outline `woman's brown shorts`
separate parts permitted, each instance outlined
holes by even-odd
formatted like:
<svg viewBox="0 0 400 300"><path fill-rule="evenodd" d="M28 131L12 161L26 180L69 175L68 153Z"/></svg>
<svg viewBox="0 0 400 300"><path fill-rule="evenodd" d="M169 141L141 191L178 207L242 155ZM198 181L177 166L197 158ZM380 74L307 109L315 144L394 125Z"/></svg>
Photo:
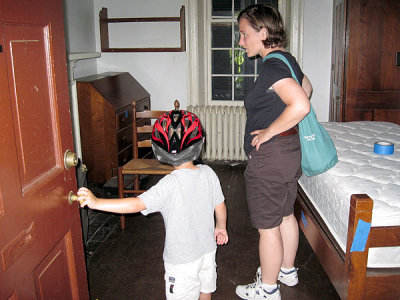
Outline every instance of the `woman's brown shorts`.
<svg viewBox="0 0 400 300"><path fill-rule="evenodd" d="M288 136L278 137L267 143L262 144L258 151L255 149L249 154L247 166L244 174L245 176L247 200L252 224L256 229L269 229L280 225L284 216L288 216L293 213L295 200L297 193L297 182L302 173L301 168L301 154L300 143L298 134Z"/></svg>

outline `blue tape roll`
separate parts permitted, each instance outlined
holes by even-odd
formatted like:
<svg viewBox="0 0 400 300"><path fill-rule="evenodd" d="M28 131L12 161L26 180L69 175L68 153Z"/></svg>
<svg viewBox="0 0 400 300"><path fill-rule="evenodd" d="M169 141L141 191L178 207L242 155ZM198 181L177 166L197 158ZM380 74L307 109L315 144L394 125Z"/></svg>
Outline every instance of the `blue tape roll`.
<svg viewBox="0 0 400 300"><path fill-rule="evenodd" d="M374 152L378 154L387 155L393 154L394 152L394 146L392 143L384 141L374 142Z"/></svg>

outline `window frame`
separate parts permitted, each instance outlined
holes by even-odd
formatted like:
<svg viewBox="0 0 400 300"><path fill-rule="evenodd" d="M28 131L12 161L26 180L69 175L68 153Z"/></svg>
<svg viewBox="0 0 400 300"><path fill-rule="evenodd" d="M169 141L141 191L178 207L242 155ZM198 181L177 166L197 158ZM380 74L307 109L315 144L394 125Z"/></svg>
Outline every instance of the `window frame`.
<svg viewBox="0 0 400 300"><path fill-rule="evenodd" d="M187 32L188 50L188 81L187 92L189 101L187 105L214 105L243 106L244 101L238 100L211 100L212 90L212 79L211 72L212 68L211 31L211 22L212 0L196 1L192 1L188 0L188 19L187 24L188 28ZM281 0L279 3L279 9L282 15L284 23L287 18L291 18L291 23L289 28L287 28L288 36L289 51L295 56L300 66L302 66L302 52L303 30L304 0ZM231 17L226 20L232 21Z"/></svg>

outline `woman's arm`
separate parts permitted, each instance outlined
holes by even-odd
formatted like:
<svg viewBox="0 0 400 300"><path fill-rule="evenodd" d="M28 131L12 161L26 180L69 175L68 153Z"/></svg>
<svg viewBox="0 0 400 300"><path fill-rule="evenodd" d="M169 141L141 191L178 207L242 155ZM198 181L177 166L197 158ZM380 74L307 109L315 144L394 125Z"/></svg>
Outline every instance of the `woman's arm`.
<svg viewBox="0 0 400 300"><path fill-rule="evenodd" d="M302 86L308 98L310 98L313 90L311 83L306 75L304 75L302 82Z"/></svg>
<svg viewBox="0 0 400 300"><path fill-rule="evenodd" d="M252 141L252 145L258 150L261 144L269 140L276 135L281 133L297 125L310 111L310 102L304 89L292 78L285 78L275 82L272 86L273 89L287 106L281 114L268 128L254 131L250 134L255 135Z"/></svg>
<svg viewBox="0 0 400 300"><path fill-rule="evenodd" d="M104 199L95 197L89 189L83 187L78 190L78 200L80 203L81 207L87 206L92 209L100 210L105 211L117 213L135 213L146 209L145 205L140 198L136 197L125 198L119 199Z"/></svg>

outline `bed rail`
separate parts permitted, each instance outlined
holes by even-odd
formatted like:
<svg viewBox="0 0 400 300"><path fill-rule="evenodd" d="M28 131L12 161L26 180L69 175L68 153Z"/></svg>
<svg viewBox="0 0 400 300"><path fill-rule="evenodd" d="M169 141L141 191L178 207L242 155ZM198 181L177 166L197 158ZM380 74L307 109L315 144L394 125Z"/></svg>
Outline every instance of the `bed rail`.
<svg viewBox="0 0 400 300"><path fill-rule="evenodd" d="M335 287L339 295L343 299L400 299L400 268L367 269L367 265L369 248L376 247L381 247L400 246L400 227L396 226L382 227L372 227L366 241L364 251L350 251L354 238L358 223L360 219L367 223L371 223L372 217L373 201L368 195L362 194L355 194L351 196L350 202L349 221L346 253L344 253L330 233L325 223L316 210L300 186L298 186L298 195L295 207L295 214L301 228L332 283Z"/></svg>

